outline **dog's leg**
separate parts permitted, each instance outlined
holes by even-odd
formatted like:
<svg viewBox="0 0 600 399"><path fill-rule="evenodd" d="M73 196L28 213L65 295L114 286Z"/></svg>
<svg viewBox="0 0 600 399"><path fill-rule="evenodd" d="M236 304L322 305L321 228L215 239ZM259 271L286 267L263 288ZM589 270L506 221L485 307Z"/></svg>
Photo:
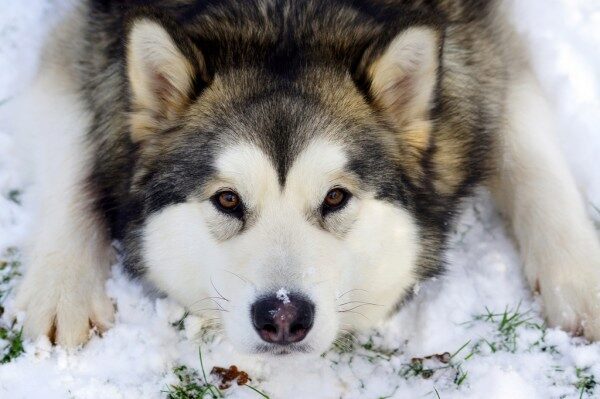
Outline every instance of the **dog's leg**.
<svg viewBox="0 0 600 399"><path fill-rule="evenodd" d="M89 118L84 112L75 92L69 89L70 77L58 72L47 72L18 103L15 112L25 114L17 126L17 141L26 148L26 156L35 158L34 187L29 195L33 202L39 203L39 211L34 220L35 226L31 245L25 252L26 273L17 294L16 306L25 311L24 332L33 338L43 335L53 336L58 344L69 347L78 345L88 340L91 324L103 330L112 324L114 309L104 290L111 259L110 243L106 228L100 217L93 210L93 199L86 185L86 179L89 174L92 160L88 146L84 144Z"/></svg>
<svg viewBox="0 0 600 399"><path fill-rule="evenodd" d="M554 134L556 123L536 80L530 73L510 86L507 101L507 127L500 143L499 163L496 176L492 180L491 187L499 205L509 218L522 255L526 277L533 288L541 294L549 323L574 332L583 332L587 338L600 340L600 246L597 233L586 213L583 199L563 157Z"/></svg>

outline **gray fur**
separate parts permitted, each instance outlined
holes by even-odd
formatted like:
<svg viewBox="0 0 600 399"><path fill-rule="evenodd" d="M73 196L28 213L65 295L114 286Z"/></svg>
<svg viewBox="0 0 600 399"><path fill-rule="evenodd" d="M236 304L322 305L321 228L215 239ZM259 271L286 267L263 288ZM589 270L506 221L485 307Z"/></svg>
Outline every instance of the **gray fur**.
<svg viewBox="0 0 600 399"><path fill-rule="evenodd" d="M77 77L94 122L88 137L96 157L94 171L88 185L113 237L125 240L126 265L133 275L141 276L145 268L139 254L139 233L146 217L164 206L196 196L201 201L201 185L213 172L213 157L229 143L244 140L260 146L276 163L282 185L295 155L316 135L330 134L346 145L351 156L350 169L380 198L411 210L420 224L424 251L420 256L418 273L424 278L440 273L446 236L461 199L488 175L495 152L494 148L502 124L505 87L511 68L507 61L506 30L493 1L458 0L420 1L317 1L313 0L191 1L89 1L80 11L76 57ZM186 37L203 54L206 64L198 65L192 104L176 123L165 123L151 142L135 143L130 138L128 116L132 109L127 79L125 49L132 20L148 18L162 23L174 37ZM430 119L434 127L426 148L415 149L387 121L372 99L367 69L397 34L412 26L429 26L441 34L439 78Z"/></svg>

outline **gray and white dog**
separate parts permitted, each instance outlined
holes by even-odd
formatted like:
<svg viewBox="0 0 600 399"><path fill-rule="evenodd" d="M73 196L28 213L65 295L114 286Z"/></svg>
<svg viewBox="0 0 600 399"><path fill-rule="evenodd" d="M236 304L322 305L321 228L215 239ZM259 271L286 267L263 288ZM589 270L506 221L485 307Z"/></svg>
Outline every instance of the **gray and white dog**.
<svg viewBox="0 0 600 399"><path fill-rule="evenodd" d="M593 339L600 339L600 245L575 183L555 142L553 118L519 44L506 21L503 2L491 0L204 0L135 1L98 0L83 2L64 22L48 45L39 79L23 98L36 117L23 117L20 126L31 135L38 163L36 197L42 203L17 304L26 312L25 331L31 338L46 334L63 346L75 346L87 341L91 324L103 330L112 326L114 309L103 288L112 258L111 241L122 241L125 270L194 311L218 307L226 337L242 352L259 354L322 353L343 328L364 329L390 315L407 300L418 282L441 273L446 239L462 200L479 185L487 185L512 224L529 283L542 297L548 322ZM360 316L349 304L361 305Z"/></svg>

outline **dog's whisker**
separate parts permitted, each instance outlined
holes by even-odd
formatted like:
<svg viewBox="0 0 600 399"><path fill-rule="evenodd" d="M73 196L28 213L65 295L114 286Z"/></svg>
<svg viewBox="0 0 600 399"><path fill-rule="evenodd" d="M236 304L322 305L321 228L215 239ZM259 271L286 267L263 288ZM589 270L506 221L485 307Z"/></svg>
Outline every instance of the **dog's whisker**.
<svg viewBox="0 0 600 399"><path fill-rule="evenodd" d="M216 287L213 281L212 277L211 276L210 280L212 287L215 291L220 297L222 299L228 302L229 302L229 299L225 298L219 291Z"/></svg>
<svg viewBox="0 0 600 399"><path fill-rule="evenodd" d="M190 307L196 305L201 302L207 300L213 300L214 303L218 303L214 300L221 299L223 298L217 297L205 297L201 299L194 302L187 307Z"/></svg>
<svg viewBox="0 0 600 399"><path fill-rule="evenodd" d="M226 311L223 307L222 305L215 301L213 301L217 306L218 308L224 311Z"/></svg>
<svg viewBox="0 0 600 399"><path fill-rule="evenodd" d="M341 313L350 313L357 314L361 316L366 319L366 320L371 321L370 319L363 314L359 312L351 310L339 310L336 312Z"/></svg>
<svg viewBox="0 0 600 399"><path fill-rule="evenodd" d="M384 306L381 304L373 303L369 302L359 301L349 301L338 305L338 307L350 304L356 303L364 305L380 306Z"/></svg>
<svg viewBox="0 0 600 399"><path fill-rule="evenodd" d="M383 306L381 305L367 303L363 303L355 306L348 309L341 309L338 311L349 311L354 310L361 307L366 306Z"/></svg>
<svg viewBox="0 0 600 399"><path fill-rule="evenodd" d="M336 300L338 300L342 298L344 296L352 292L357 291L362 291L367 293L370 292L364 289L351 289L346 291L337 297Z"/></svg>
<svg viewBox="0 0 600 399"><path fill-rule="evenodd" d="M221 299L217 297L207 297L195 302L191 305L187 307L187 313L200 313L202 309L198 309L196 306L200 305L200 303L206 300L211 300L219 309L223 311L227 311L220 303L215 300L217 299Z"/></svg>
<svg viewBox="0 0 600 399"><path fill-rule="evenodd" d="M250 284L255 287L256 287L256 284L252 281L246 278L241 276L238 274L228 270L224 269L222 269L223 271L232 275L238 278L244 282L245 283Z"/></svg>
<svg viewBox="0 0 600 399"><path fill-rule="evenodd" d="M339 330L343 335L351 337L354 341L358 342L358 338L357 337L352 331L348 329L343 328ZM347 324L345 324L349 326L351 325Z"/></svg>
<svg viewBox="0 0 600 399"><path fill-rule="evenodd" d="M224 312L228 312L228 310L221 308L222 309L216 308L205 308L201 309L189 309L194 313L198 313L206 311L211 311Z"/></svg>

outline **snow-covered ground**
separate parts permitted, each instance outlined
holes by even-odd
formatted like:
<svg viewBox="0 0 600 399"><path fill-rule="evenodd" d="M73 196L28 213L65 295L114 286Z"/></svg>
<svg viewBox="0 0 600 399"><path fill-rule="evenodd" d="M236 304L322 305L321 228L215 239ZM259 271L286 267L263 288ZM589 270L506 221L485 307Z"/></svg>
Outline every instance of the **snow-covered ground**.
<svg viewBox="0 0 600 399"><path fill-rule="evenodd" d="M531 296L522 277L516 251L484 192L467 207L454 236L447 276L424 285L415 301L377 331L355 338L355 343L341 342L322 357L281 362L259 362L236 354L227 342L202 328L202 321L190 316L180 323L185 311L170 300L149 298L115 266L107 288L118 306L117 325L101 338L95 337L82 349L73 354L50 346L47 340L25 343L25 353L0 367L0 398L165 398L171 384L179 384L173 369L181 364L200 371L199 348L207 374L214 367L236 365L250 374L251 385L273 398L530 398L600 398L600 346L543 326L538 302ZM548 94L554 99L561 126L561 140L571 166L590 204L590 215L600 221L600 194L600 0L514 0L514 21L530 45L536 70ZM0 107L25 86L35 70L39 46L47 32L47 25L65 0L0 0ZM32 221L20 203L21 190L27 192L12 145L11 131L0 122L0 255L0 299L7 310L0 322L0 361L10 348L3 350L2 328L10 327L12 293L3 294L18 278L2 280L18 268L17 255L4 250L21 245ZM227 397L260 398L260 394L245 386L235 386L223 391ZM12 330L18 334L18 324Z"/></svg>

